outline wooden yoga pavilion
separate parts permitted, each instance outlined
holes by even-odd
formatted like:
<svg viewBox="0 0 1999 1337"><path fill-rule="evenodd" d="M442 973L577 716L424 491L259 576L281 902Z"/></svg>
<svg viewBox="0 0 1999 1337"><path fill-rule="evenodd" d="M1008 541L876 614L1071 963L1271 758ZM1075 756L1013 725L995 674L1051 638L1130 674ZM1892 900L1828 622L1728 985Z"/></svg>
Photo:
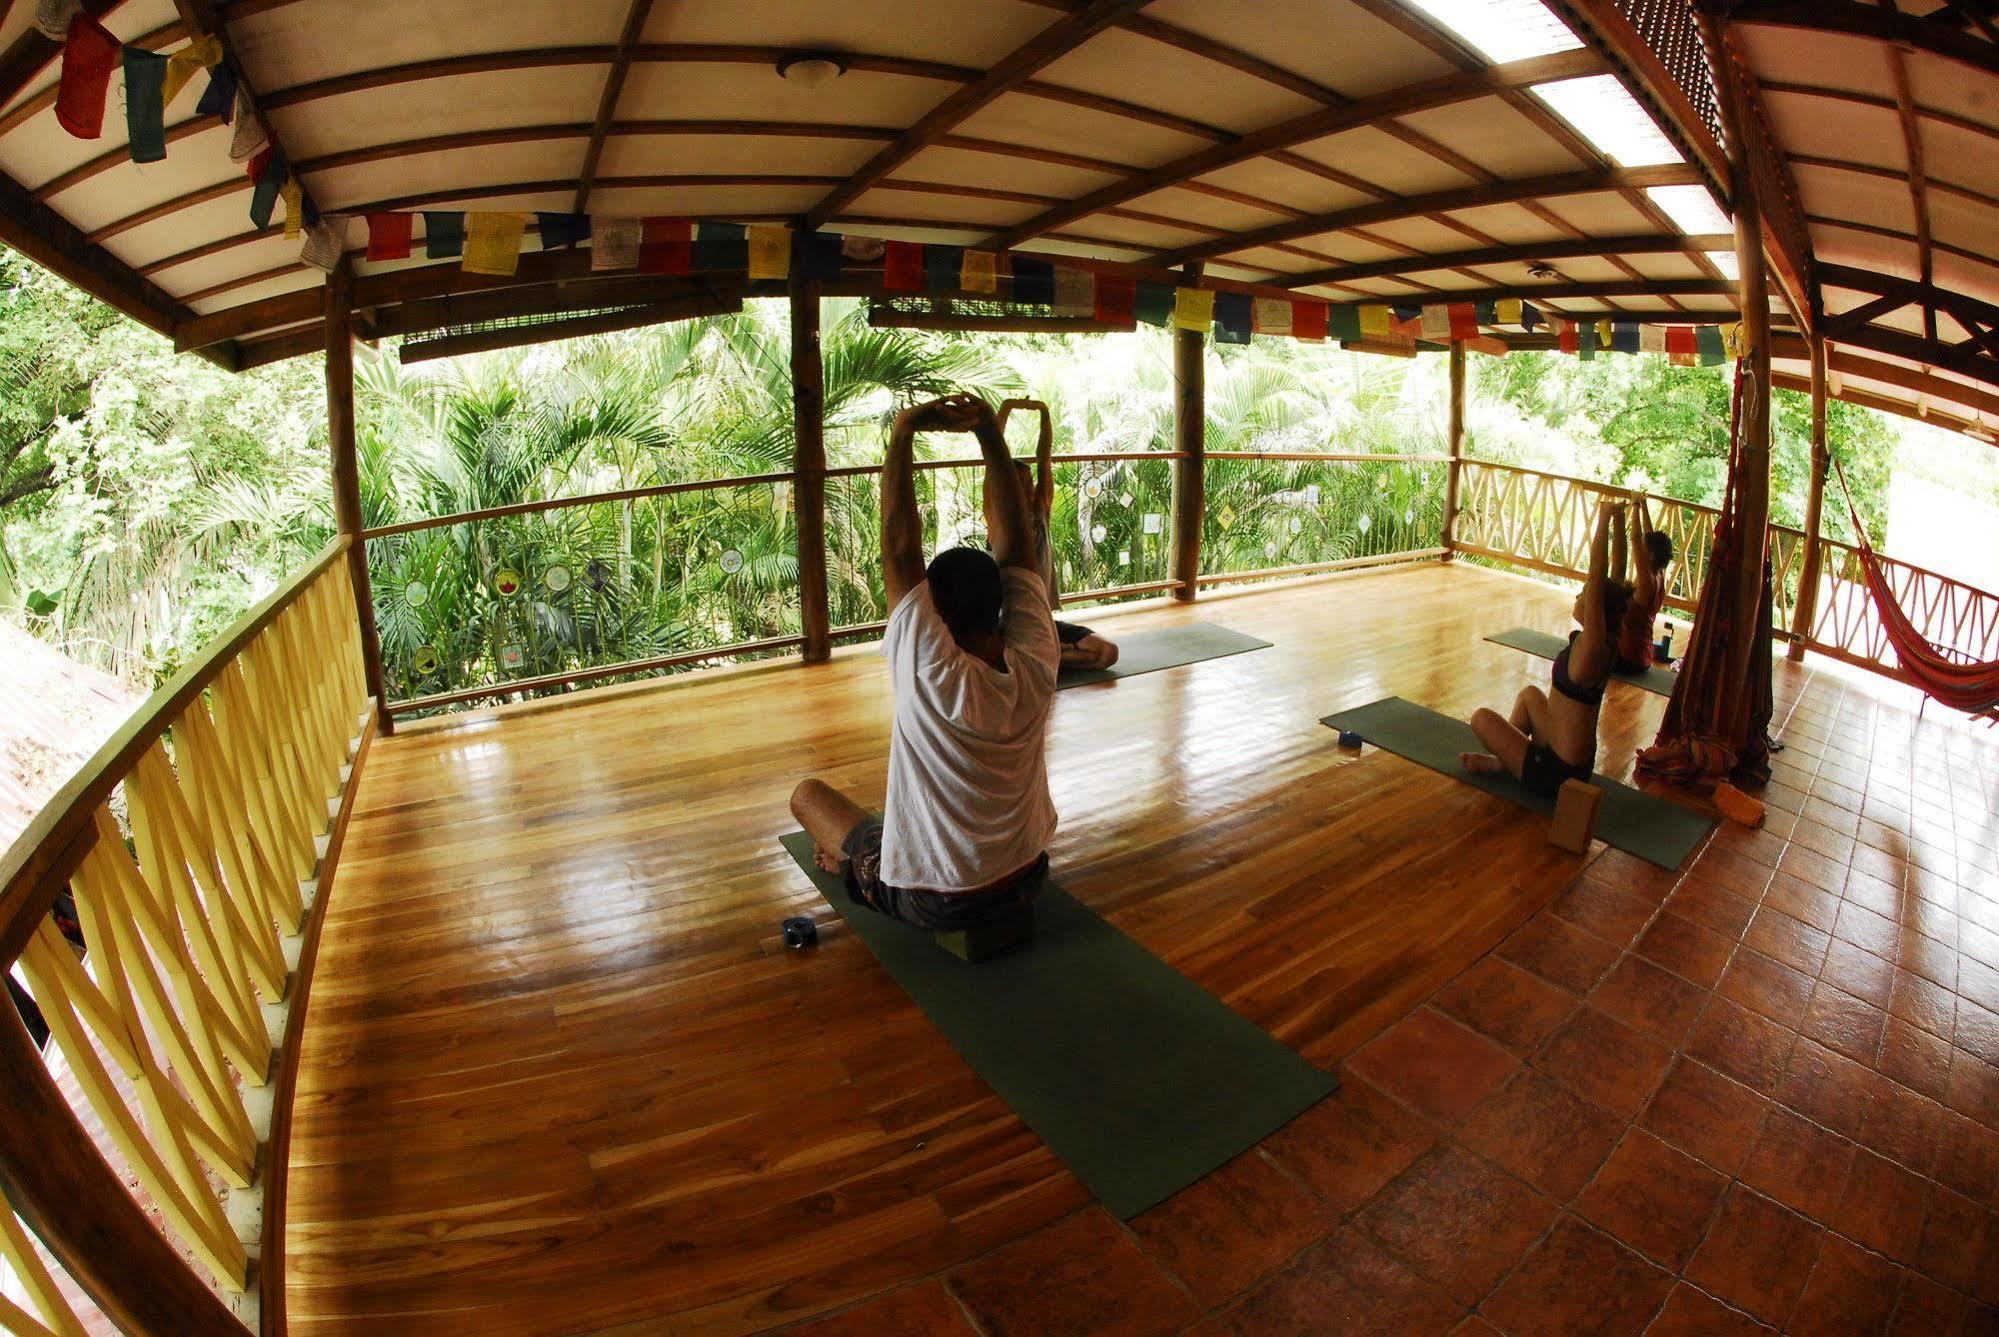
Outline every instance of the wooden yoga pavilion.
<svg viewBox="0 0 1999 1337"><path fill-rule="evenodd" d="M336 539L150 699L0 859L0 955L50 1020L47 1048L0 1017L0 1324L8 1333L1054 1333L1999 1331L1999 753L1974 681L1999 658L1999 595L1822 535L1829 397L1921 418L1990 443L1999 427L1999 22L1990 0L763 0L421 0L0 0L0 239L195 356L234 370L323 356ZM1174 448L1142 457L1162 481L1155 568L1068 596L1127 640L1222 620L1266 649L1058 695L1049 732L1057 875L1081 913L1132 954L1325 1084L1139 1210L1119 1211L1040 1115L836 914L778 845L789 787L808 772L880 798L889 706L875 616L833 616L829 574L829 495L881 470L827 465L820 318L825 296L865 298L875 325L953 330L1172 331ZM1525 348L1735 364L1738 388L1729 507L1650 500L1681 552L1668 606L1696 616L1695 658L1671 698L1612 682L1599 763L1618 782L1661 734L1717 744L1705 780L1769 757L1763 826L1711 825L1700 787L1644 786L1699 834L1671 858L1551 846L1544 816L1388 750L1342 748L1318 719L1393 694L1459 720L1546 676L1543 662L1483 638L1512 624L1565 631L1569 595L1541 577L1579 577L1604 486L1466 456L1466 362ZM752 297L789 299L796 451L784 470L368 526L356 471L355 343L389 341L405 362L728 313ZM728 492L763 498L796 544L795 598L774 623L666 655L428 680L384 672L376 608L415 595L381 555L411 533ZM1209 450L1203 369L1251 337L1450 359L1447 450L1430 456ZM1431 519L1376 517L1371 547L1243 564L1203 551L1229 471L1267 460L1436 490ZM1803 529L1768 523L1770 387L1810 394L1818 439ZM1255 1091L1208 1089L1124 1149L1176 1149ZM1140 466L1106 452L1059 457L1081 479ZM814 913L821 945L787 952L776 928Z"/></svg>

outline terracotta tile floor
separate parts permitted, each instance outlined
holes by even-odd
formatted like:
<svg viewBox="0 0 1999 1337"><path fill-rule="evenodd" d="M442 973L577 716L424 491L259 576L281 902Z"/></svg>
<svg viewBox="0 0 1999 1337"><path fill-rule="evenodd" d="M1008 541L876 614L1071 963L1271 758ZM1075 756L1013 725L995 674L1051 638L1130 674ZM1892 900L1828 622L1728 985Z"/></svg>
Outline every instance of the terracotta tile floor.
<svg viewBox="0 0 1999 1337"><path fill-rule="evenodd" d="M850 1311L819 1330L837 1332L1729 1334L1759 1332L1999 1333L1999 735L1934 713L1923 722L1862 686L1815 674L1788 711L1765 830L1724 829L1683 873L1665 873L1608 849L1505 943L1347 1058L1341 1090L1246 1156L1125 1227L1093 1207L945 1276Z"/></svg>

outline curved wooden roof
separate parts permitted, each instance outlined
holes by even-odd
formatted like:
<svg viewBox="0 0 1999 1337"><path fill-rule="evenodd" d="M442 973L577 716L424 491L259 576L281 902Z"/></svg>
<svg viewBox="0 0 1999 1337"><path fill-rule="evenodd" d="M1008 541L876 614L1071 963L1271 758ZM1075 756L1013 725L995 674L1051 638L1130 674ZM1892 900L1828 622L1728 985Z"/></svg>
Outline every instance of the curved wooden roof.
<svg viewBox="0 0 1999 1337"><path fill-rule="evenodd" d="M1644 193L1645 186L1710 181L1690 148L1685 162L1620 170L1528 90L1553 81L1623 71L1583 18L1567 50L1501 64L1481 57L1407 0L940 0L914 7L803 0L589 0L501 5L461 0L382 5L363 0L95 0L89 5L122 40L171 51L191 32L220 31L314 203L328 214L427 206L680 215L742 221L799 219L837 230L1159 264L1204 260L1213 276L1353 300L1535 287L1579 295L1547 306L1596 313L1728 313L1733 291L1707 255L1727 238L1682 235ZM200 77L168 108L168 159L144 166L129 161L116 84L101 141L74 140L53 120L54 48L26 27L33 5L15 4L0 29L0 168L16 185L5 212L69 228L63 255L121 281L121 304L167 329L232 311L193 329L218 356L246 356L210 334L252 343L294 324L321 275L298 262L298 243L248 222L249 181L227 155L228 128L194 115ZM820 50L839 53L847 73L816 91L778 77L780 58Z"/></svg>

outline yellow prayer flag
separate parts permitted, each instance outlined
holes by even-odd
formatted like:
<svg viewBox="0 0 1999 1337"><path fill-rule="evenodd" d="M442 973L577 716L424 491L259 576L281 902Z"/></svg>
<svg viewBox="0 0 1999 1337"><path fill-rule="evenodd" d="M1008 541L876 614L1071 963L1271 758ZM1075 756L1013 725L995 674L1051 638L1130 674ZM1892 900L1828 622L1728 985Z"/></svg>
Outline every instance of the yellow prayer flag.
<svg viewBox="0 0 1999 1337"><path fill-rule="evenodd" d="M170 56L164 78L162 93L163 106L170 105L178 94L197 73L218 64L223 57L219 38L207 37L193 42Z"/></svg>
<svg viewBox="0 0 1999 1337"><path fill-rule="evenodd" d="M1511 298L1502 298L1497 301L1495 315L1496 323L1503 325L1520 325L1523 313L1523 303L1521 299Z"/></svg>
<svg viewBox="0 0 1999 1337"><path fill-rule="evenodd" d="M1215 294L1210 289L1179 287L1175 289L1175 304L1172 323L1178 328L1206 332L1212 327Z"/></svg>
<svg viewBox="0 0 1999 1337"><path fill-rule="evenodd" d="M281 193L285 206L284 236L288 239L297 239L302 233L302 188L296 175L288 175L281 187Z"/></svg>
<svg viewBox="0 0 1999 1337"><path fill-rule="evenodd" d="M748 277L753 280L762 279L785 279L789 276L791 253L791 229L784 224L752 224L747 229L748 253Z"/></svg>
<svg viewBox="0 0 1999 1337"><path fill-rule="evenodd" d="M966 292L991 293L996 291L996 253L989 251L966 249L962 255L960 275L960 289Z"/></svg>
<svg viewBox="0 0 1999 1337"><path fill-rule="evenodd" d="M1742 354L1740 339L1740 322L1728 322L1721 325L1720 330L1725 355L1732 359L1739 359Z"/></svg>
<svg viewBox="0 0 1999 1337"><path fill-rule="evenodd" d="M1390 335L1393 329L1393 314L1387 306L1376 304L1366 304L1359 308L1360 331L1364 337L1378 337Z"/></svg>
<svg viewBox="0 0 1999 1337"><path fill-rule="evenodd" d="M505 212L470 212L465 215L466 225L462 267L465 272L494 276L511 276L517 272L526 219L524 214Z"/></svg>
<svg viewBox="0 0 1999 1337"><path fill-rule="evenodd" d="M1598 348L1607 350L1612 348L1613 328L1613 320L1603 319L1595 322Z"/></svg>

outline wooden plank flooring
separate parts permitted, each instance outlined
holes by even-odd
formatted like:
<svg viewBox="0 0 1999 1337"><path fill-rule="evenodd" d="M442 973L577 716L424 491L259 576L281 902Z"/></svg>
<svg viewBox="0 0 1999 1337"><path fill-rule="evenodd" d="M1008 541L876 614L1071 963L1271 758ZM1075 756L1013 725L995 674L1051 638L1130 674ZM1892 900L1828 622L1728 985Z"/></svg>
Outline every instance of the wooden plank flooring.
<svg viewBox="0 0 1999 1337"><path fill-rule="evenodd" d="M869 646L819 668L773 667L600 693L557 708L516 709L378 743L365 771L321 951L299 1076L288 1234L291 1325L297 1333L742 1332L786 1323L957 1265L1076 1212L1088 1195L963 1064L860 945L833 927L816 953L787 954L776 936L783 915L826 909L777 845L794 781L814 773L877 803L884 787L888 697L884 668ZM1276 648L1058 695L1050 739L1051 778L1063 824L1051 854L1068 889L1194 980L1317 1062L1335 1063L1493 947L1572 880L1585 861L1547 847L1542 826L1520 810L1385 753L1343 754L1317 717L1393 692L1459 716L1546 677L1546 663L1480 640L1509 625L1564 626L1567 598L1549 587L1463 566L1420 565L1100 618L1107 633L1203 618L1273 641ZM1604 770L1621 775L1655 730L1663 699L1614 686L1606 705Z"/></svg>

